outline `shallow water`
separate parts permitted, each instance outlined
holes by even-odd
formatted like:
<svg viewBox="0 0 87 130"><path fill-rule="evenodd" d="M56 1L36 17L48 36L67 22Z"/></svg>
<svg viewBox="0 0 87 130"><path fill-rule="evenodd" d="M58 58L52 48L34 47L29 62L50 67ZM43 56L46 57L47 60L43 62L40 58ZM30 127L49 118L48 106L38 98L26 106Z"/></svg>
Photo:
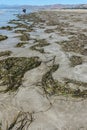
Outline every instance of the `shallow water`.
<svg viewBox="0 0 87 130"><path fill-rule="evenodd" d="M0 9L0 26L2 26L6 25L9 21L11 19L17 18L16 17L16 15L14 15L18 13L17 10L7 9Z"/></svg>
<svg viewBox="0 0 87 130"><path fill-rule="evenodd" d="M14 24L8 24L9 21L14 19L18 19L17 16L18 15L23 14L22 10L20 9L0 9L0 27L9 25L10 26L17 26ZM1 50L4 49L2 50L13 48L11 47L15 46L15 44L17 44L19 40L18 38L13 38L17 35L15 34L11 31L5 30L1 30L0 28L0 35L4 35L8 36L8 39L4 40L5 41L0 41L0 50ZM30 13L31 11L32 10L28 10L27 8L27 13Z"/></svg>
<svg viewBox="0 0 87 130"><path fill-rule="evenodd" d="M3 26L8 25L9 20L16 19L18 18L15 16L22 14L23 14L22 9L0 9L0 27ZM27 13L33 12L31 10L27 9Z"/></svg>

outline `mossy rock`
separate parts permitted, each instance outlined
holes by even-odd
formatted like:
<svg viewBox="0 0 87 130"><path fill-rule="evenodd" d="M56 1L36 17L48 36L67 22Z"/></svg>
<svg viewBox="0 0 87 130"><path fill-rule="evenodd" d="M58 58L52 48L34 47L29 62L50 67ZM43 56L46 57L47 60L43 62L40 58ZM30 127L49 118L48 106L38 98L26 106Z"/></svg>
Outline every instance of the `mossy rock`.
<svg viewBox="0 0 87 130"><path fill-rule="evenodd" d="M9 37L2 35L0 35L0 36L0 41L5 40Z"/></svg>
<svg viewBox="0 0 87 130"><path fill-rule="evenodd" d="M10 51L3 51L1 52L0 53L0 57L3 56L10 56L12 52Z"/></svg>
<svg viewBox="0 0 87 130"><path fill-rule="evenodd" d="M27 72L29 70L39 66L41 63L41 62L38 57L33 57L29 58L23 57L9 57L9 58L2 60L0 60L0 86L7 86L7 87L4 91L0 90L2 92L14 91L17 90L22 83L22 79L26 71Z"/></svg>

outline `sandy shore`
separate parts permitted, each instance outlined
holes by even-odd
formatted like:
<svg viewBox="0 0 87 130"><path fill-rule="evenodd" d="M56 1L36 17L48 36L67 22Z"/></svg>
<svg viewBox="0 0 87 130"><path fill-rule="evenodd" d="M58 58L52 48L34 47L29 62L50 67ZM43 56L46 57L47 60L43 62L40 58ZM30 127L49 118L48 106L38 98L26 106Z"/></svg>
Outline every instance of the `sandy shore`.
<svg viewBox="0 0 87 130"><path fill-rule="evenodd" d="M0 130L87 130L87 25L87 10L50 10L48 11L43 11L32 13L28 15L22 15L17 17L20 19L9 21L10 26L2 27L0 29L3 32L0 35ZM11 26L13 24L16 26Z"/></svg>

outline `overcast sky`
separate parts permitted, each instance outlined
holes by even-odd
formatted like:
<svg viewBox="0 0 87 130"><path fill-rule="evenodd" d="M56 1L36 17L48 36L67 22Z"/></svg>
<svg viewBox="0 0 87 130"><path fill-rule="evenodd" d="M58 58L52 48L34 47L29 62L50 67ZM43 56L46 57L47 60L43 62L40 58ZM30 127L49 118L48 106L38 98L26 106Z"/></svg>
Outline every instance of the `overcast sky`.
<svg viewBox="0 0 87 130"><path fill-rule="evenodd" d="M15 4L16 6L16 4L21 5L25 4L28 5L43 5L56 4L87 4L87 0L0 0L0 4L4 4L13 5Z"/></svg>

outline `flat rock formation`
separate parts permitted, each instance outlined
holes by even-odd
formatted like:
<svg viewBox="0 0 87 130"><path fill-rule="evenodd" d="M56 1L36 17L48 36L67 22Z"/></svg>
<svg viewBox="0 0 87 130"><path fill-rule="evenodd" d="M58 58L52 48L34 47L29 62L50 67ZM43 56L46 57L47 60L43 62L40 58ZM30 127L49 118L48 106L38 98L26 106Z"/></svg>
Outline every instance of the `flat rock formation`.
<svg viewBox="0 0 87 130"><path fill-rule="evenodd" d="M87 15L86 11L62 10L56 10L52 11L42 11L24 15L18 15L18 19L9 21L10 26L2 27L0 29L4 33L0 35L0 130L87 130ZM15 26L11 26L11 24L15 24Z"/></svg>

